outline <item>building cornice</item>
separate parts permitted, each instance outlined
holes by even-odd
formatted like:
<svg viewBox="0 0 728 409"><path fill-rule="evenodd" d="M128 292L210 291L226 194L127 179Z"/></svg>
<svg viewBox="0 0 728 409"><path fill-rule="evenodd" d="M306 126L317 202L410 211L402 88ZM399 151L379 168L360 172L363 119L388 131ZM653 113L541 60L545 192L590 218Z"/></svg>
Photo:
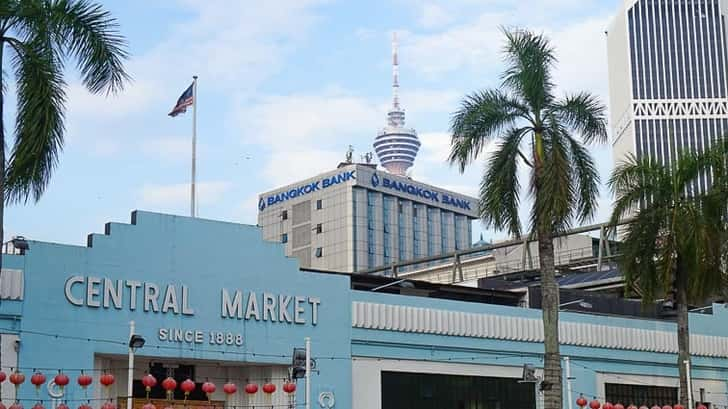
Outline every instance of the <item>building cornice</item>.
<svg viewBox="0 0 728 409"><path fill-rule="evenodd" d="M488 314L365 302L352 302L352 327L354 328L461 337L483 338L527 342L542 343L544 339L542 321L539 319ZM676 354L678 350L676 331L654 330L562 321L560 321L560 340L562 344L582 347ZM698 356L728 358L728 337L723 337L694 334L690 338L691 354Z"/></svg>

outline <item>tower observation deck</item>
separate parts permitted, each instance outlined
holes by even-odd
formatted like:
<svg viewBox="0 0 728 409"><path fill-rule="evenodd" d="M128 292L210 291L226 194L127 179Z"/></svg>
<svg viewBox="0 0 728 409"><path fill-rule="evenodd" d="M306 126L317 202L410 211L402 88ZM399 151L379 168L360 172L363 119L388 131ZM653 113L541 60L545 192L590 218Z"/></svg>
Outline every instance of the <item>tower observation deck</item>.
<svg viewBox="0 0 728 409"><path fill-rule="evenodd" d="M398 47L397 38L395 32L392 43L393 73L393 101L392 106L387 115L387 125L379 131L373 146L381 164L388 172L396 175L405 176L406 172L413 164L421 144L414 129L405 127L405 113L399 102L399 78Z"/></svg>

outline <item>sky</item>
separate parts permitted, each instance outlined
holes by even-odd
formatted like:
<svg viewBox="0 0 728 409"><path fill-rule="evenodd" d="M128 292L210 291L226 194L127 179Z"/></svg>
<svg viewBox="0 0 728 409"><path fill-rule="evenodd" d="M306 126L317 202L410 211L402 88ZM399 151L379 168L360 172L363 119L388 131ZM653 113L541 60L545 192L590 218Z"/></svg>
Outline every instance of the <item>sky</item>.
<svg viewBox="0 0 728 409"><path fill-rule="evenodd" d="M129 222L133 209L188 215L192 121L191 112L172 118L167 115L180 95L198 74L198 196L200 217L255 225L259 193L335 168L352 144L356 159L372 149L371 145L391 103L391 34L396 30L400 43L401 103L407 113L407 125L417 130L422 146L412 171L413 179L466 194L476 195L488 152L463 173L447 164L449 119L466 93L498 86L503 64L501 26L524 27L546 34L555 45L559 62L555 77L560 93L589 90L608 104L606 29L622 0L415 0L365 1L286 0L254 2L233 0L108 0L100 3L116 17L129 44L130 57L126 66L133 79L119 96L89 95L76 72L67 72L68 94L64 150L49 187L39 202L10 206L5 212L5 240L18 234L30 239L84 245L88 233L103 232L104 222ZM610 144L591 148L604 182L613 168ZM595 222L607 220L612 197L603 188ZM506 238L506 233L486 229L477 221L473 224L474 238L483 233L486 240ZM13 97L6 100L6 129L12 129Z"/></svg>

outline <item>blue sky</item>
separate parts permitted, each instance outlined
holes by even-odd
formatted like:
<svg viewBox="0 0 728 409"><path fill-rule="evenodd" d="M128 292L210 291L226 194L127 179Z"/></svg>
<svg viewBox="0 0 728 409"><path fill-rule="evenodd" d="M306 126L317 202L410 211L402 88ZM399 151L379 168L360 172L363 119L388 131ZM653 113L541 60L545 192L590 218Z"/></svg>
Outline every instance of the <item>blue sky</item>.
<svg viewBox="0 0 728 409"><path fill-rule="evenodd" d="M357 157L368 151L378 128L382 127L390 98L390 37L397 30L400 39L401 101L407 112L407 124L416 128L423 144L412 173L414 179L474 195L483 169L482 159L463 174L445 164L449 144L448 121L463 94L482 88L496 86L502 66L499 51L503 41L498 26L519 25L547 33L556 45L560 63L556 78L562 91L589 90L608 100L605 30L622 0L552 0L346 1L282 0L263 2L210 0L106 1L102 3L117 17L131 49L128 70L135 80L117 97L91 96L80 86L77 74L69 72L66 146L50 186L40 202L9 207L5 215L6 238L20 234L32 239L81 244L90 232L101 232L106 221L128 222L131 210L138 209L188 215L191 114L170 118L167 114L194 74L199 75L198 136L199 217L255 224L258 193L335 167L351 143ZM592 149L604 180L612 169L612 159L609 145ZM609 211L610 197L603 192L598 220L605 220ZM6 109L8 124L15 110L11 98ZM504 233L485 231L486 238L504 238ZM476 222L474 236L484 229Z"/></svg>

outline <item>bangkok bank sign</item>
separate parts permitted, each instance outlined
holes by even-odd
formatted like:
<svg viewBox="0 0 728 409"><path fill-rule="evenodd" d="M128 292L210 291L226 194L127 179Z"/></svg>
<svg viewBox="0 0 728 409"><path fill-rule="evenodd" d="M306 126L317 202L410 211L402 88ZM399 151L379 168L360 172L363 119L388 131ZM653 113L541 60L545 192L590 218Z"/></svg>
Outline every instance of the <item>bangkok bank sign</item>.
<svg viewBox="0 0 728 409"><path fill-rule="evenodd" d="M455 207L466 210L471 210L470 201L453 197L445 193L436 191L406 182L393 180L385 176L380 178L375 172L370 181L372 186L376 188L381 185L381 188L387 189L403 193L412 196L416 196L419 198Z"/></svg>
<svg viewBox="0 0 728 409"><path fill-rule="evenodd" d="M332 176L328 176L321 179L298 186L283 192L271 195L266 198L261 197L258 204L259 210L262 211L267 207L309 194L313 192L318 191L352 180L356 179L355 174L355 170L349 170Z"/></svg>

